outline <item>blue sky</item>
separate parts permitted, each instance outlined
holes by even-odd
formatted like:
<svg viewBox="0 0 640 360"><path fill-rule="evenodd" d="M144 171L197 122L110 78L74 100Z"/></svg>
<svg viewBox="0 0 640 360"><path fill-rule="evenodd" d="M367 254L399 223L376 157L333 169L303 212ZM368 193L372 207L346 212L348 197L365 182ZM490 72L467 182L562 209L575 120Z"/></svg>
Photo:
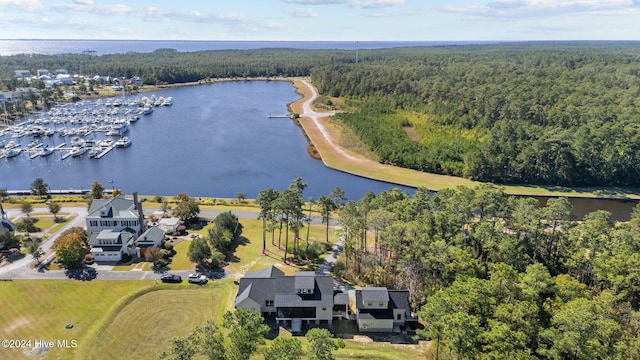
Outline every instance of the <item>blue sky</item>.
<svg viewBox="0 0 640 360"><path fill-rule="evenodd" d="M0 0L0 39L137 39L230 40L381 41L530 40L640 40L640 0L351 0L72 0Z"/></svg>

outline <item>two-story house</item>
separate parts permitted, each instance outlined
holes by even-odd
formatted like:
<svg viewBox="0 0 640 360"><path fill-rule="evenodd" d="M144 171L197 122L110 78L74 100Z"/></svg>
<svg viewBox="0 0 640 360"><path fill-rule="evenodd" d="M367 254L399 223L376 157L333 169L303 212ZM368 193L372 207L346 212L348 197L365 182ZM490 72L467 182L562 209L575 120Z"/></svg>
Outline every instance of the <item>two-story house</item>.
<svg viewBox="0 0 640 360"><path fill-rule="evenodd" d="M301 271L292 276L285 276L283 272L272 265L271 267L265 269L248 273L240 279L238 291L235 302L235 308L241 308L252 309L266 316L274 316L277 323L289 323L295 328L297 324L301 326L302 322L320 324L331 324L333 319L334 294L333 279L329 276L318 275L313 272Z"/></svg>
<svg viewBox="0 0 640 360"><path fill-rule="evenodd" d="M367 287L349 291L350 302L358 325L359 331L364 332L400 332L400 328L405 326L407 321L413 321L418 320L411 316L411 311L409 303L409 290L390 290L384 287Z"/></svg>
<svg viewBox="0 0 640 360"><path fill-rule="evenodd" d="M265 316L275 316L276 323L284 322L291 325L292 331L299 331L302 322L331 325L334 319L348 319L357 321L359 330L363 332L399 332L410 322L418 320L411 313L408 290L392 290L382 287L369 287L353 290L346 293L334 289L334 280L331 276L318 275L313 272L301 271L292 276L286 276L277 267L271 267L248 273L240 279L238 292L236 296L235 307L255 310Z"/></svg>
<svg viewBox="0 0 640 360"><path fill-rule="evenodd" d="M123 255L140 256L140 249L152 246L161 246L164 239L164 234L162 230L147 232L143 211L136 192L132 199L128 199L122 194L110 199L94 199L86 217L86 223L91 249L91 253L96 261L120 261ZM142 246L138 246L138 241L142 234Z"/></svg>

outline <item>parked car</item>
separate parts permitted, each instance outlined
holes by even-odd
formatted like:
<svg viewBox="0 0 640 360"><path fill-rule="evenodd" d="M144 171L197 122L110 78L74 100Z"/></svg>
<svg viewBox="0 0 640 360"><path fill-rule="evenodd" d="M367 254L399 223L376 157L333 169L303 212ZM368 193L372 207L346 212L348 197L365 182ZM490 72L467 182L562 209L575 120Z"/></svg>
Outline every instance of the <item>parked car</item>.
<svg viewBox="0 0 640 360"><path fill-rule="evenodd" d="M199 273L193 273L188 275L188 281L189 283L200 284L204 284L208 282L208 280L206 276Z"/></svg>
<svg viewBox="0 0 640 360"><path fill-rule="evenodd" d="M161 276L161 280L162 282L173 283L178 283L182 282L182 277L176 274L164 274Z"/></svg>

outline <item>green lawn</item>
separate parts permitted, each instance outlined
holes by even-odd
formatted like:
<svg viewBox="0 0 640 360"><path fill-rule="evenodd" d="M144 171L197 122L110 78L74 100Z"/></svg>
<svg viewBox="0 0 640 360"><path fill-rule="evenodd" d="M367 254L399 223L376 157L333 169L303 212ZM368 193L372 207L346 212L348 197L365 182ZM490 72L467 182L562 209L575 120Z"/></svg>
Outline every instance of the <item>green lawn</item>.
<svg viewBox="0 0 640 360"><path fill-rule="evenodd" d="M184 240L174 245L174 249L176 252L172 259L172 261L169 265L170 270L193 270L194 264L188 259L187 254L188 249L191 242L190 240Z"/></svg>
<svg viewBox="0 0 640 360"><path fill-rule="evenodd" d="M104 321L111 313L119 311L119 307L137 293L153 286L153 281L102 281L82 282L70 280L16 280L0 282L0 303L4 305L0 315L0 339L38 339L52 341L68 339L78 341L78 347L74 349L53 348L47 352L46 359L69 359L90 347L84 343L88 334L96 326ZM23 354L22 349L2 349L3 357L15 359L29 359L34 358ZM70 323L74 325L73 329L66 329L65 325ZM33 343L29 350L35 346Z"/></svg>
<svg viewBox="0 0 640 360"><path fill-rule="evenodd" d="M0 314L0 338L33 340L40 339L49 341L66 340L76 340L77 347L68 349L56 347L39 356L28 355L20 349L4 349L2 354L13 359L155 359L163 351L168 350L170 337L185 335L195 327L212 318L221 323L224 312L233 308L233 303L237 290L234 279L247 272L275 264L290 275L300 268L282 263L283 251L272 245L269 232L267 245L268 255L262 255L262 221L250 219L239 219L243 225L243 239L227 268L234 274L231 279L213 280L204 286L197 286L184 282L180 284L162 284L150 280L134 281L96 281L84 282L68 280L32 280L0 281L0 302L5 307ZM428 358L428 343L423 342L419 345L394 345L387 343L364 343L357 340L345 340L346 347L336 352L337 359L421 359ZM185 255L190 241L180 241L175 247L177 252L171 265L174 270L192 267ZM310 241L324 241L324 225L313 225L310 235ZM337 235L332 228L330 234L331 243L336 240ZM252 359L262 359L262 355L258 352ZM69 323L75 325L71 330L64 327ZM300 235L305 239L307 233L305 228Z"/></svg>
<svg viewBox="0 0 640 360"><path fill-rule="evenodd" d="M160 352L169 350L169 339L175 336L185 335L191 331L194 327L205 323L207 319L216 318L218 313L224 312L224 308L226 292L218 291L224 286L211 282L204 286L195 286L185 282L181 284L159 285L160 290L146 293L132 300L117 313L105 322L93 336L87 339L90 344L82 354L78 353L75 358L112 360L121 359L154 359Z"/></svg>

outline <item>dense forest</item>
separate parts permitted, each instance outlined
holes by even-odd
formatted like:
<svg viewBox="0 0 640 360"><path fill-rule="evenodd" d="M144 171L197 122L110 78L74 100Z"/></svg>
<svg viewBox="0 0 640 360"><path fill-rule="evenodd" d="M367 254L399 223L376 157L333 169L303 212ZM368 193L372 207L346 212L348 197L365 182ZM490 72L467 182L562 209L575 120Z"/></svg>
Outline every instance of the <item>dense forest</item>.
<svg viewBox="0 0 640 360"><path fill-rule="evenodd" d="M73 54L50 56L29 54L0 57L0 74L5 88L14 88L18 85L12 74L16 69L65 68L73 73L131 77L140 76L145 84L181 83L216 78L272 77L279 76L310 76L322 94L346 99L347 111L337 116L356 132L381 162L424 171L462 176L482 181L570 186L638 186L640 177L640 113L640 42L538 42L528 43L402 48L359 51L358 62L353 51L281 49L207 51L183 53L164 48L151 53L134 53L101 55Z"/></svg>
<svg viewBox="0 0 640 360"><path fill-rule="evenodd" d="M418 334L434 342L438 359L640 359L640 207L635 208L629 222L616 224L607 211L597 211L587 215L582 223L571 219L571 205L566 198L552 199L541 209L537 199L507 196L501 188L487 184L474 188L446 189L432 196L425 190L419 190L411 197L395 188L378 194L369 193L360 200L343 203L338 212L345 240L344 255L333 270L336 275L357 284L410 289L412 302L425 326Z"/></svg>

